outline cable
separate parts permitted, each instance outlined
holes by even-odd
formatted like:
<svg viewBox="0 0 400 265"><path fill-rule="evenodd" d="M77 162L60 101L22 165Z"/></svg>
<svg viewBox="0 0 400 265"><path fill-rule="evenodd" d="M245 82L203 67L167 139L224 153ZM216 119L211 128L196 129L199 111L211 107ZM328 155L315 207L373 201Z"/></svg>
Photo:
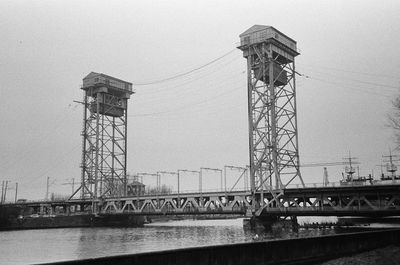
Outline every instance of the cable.
<svg viewBox="0 0 400 265"><path fill-rule="evenodd" d="M188 71L168 77L163 79L157 80L141 83L135 83L132 85L137 86L143 86L155 84L164 82L184 76L199 70L208 66L214 63L227 56L237 50L236 49L236 48L221 56L203 65Z"/></svg>
<svg viewBox="0 0 400 265"><path fill-rule="evenodd" d="M398 90L400 88L395 86L383 84L381 83L377 83L369 82L361 80L349 78L343 77L342 76L339 78L361 83L370 85L383 87L390 88ZM335 78L335 75L324 72L312 70L315 71L317 73L324 74L330 76L334 76ZM311 77L303 75L301 76L308 78L310 78ZM300 74L296 72L296 73L300 75L302 74ZM392 91L394 90L389 90Z"/></svg>
<svg viewBox="0 0 400 265"><path fill-rule="evenodd" d="M349 164L345 162L326 162L324 163L312 163L300 164L300 167L318 167L325 166L323 167L332 166L341 166ZM353 163L355 164L359 164L361 163L355 162Z"/></svg>
<svg viewBox="0 0 400 265"><path fill-rule="evenodd" d="M342 84L340 83L331 81L318 78L312 77L308 75L302 74L298 72L295 73L299 75L300 76L307 78L305 79L310 79L318 81L325 83L329 83L330 84L343 86L344 85L346 86L346 84ZM366 90L355 87L352 87L352 89L360 91L364 93L378 95L376 96L381 96L391 98L392 96L380 93L377 93L373 91L366 91Z"/></svg>
<svg viewBox="0 0 400 265"><path fill-rule="evenodd" d="M318 66L318 68L323 68L332 70L342 72L348 73L352 73L366 75L371 76L386 77L398 80L400 78L397 76L388 75L372 73L363 72L353 71L341 69L330 67L322 66ZM315 67L305 64L307 65L303 65L303 66L308 67Z"/></svg>
<svg viewBox="0 0 400 265"><path fill-rule="evenodd" d="M185 82L176 85L170 86L171 87L165 86L154 89L157 91L152 91L144 90L146 91L137 92L137 95L141 94L142 95L158 94L160 91L164 91L169 92L173 89L175 89L181 87L199 80L201 80L205 77L210 77L215 74L222 70L226 69L226 66L229 65L241 57L235 57L235 58L223 64L223 67L219 67L215 70L214 70L210 68L207 69L213 71L210 73L206 72L199 76L195 78L191 77L185 80L182 80ZM187 89L184 90L187 91Z"/></svg>
<svg viewBox="0 0 400 265"><path fill-rule="evenodd" d="M176 108L160 112L148 113L132 115L128 115L128 117L136 117L149 116L160 115L172 112L179 111L185 108L191 107L205 103L216 99L222 96L233 92L243 87L241 86L239 87L235 87L235 88L216 95L211 98L204 99L204 100L189 104L184 105L178 108Z"/></svg>
<svg viewBox="0 0 400 265"><path fill-rule="evenodd" d="M197 94L200 93L204 94L204 90L207 90L206 93L211 93L209 92L214 90L223 86L231 86L238 83L242 80L235 80L239 78L242 79L242 74L245 73L241 70L240 72L230 73L232 75L224 77L220 75L218 79L218 86L215 86L216 83L215 78L213 78L200 84L192 84L192 85L179 90L179 92L172 91L182 85L171 88L168 92L173 94L157 94L157 97L154 96L148 97L148 94L137 94L137 101L135 102L140 102L142 104L145 102L148 106L150 102L153 105L159 105L158 103L168 102L170 96L175 101L180 98L184 99L187 95L194 96L196 92ZM201 89L198 88L201 87Z"/></svg>

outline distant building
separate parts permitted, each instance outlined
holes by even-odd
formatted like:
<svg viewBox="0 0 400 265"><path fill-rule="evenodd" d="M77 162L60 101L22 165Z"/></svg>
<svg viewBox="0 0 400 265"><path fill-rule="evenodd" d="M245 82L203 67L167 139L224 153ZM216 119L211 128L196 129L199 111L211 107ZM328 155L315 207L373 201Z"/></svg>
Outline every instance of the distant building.
<svg viewBox="0 0 400 265"><path fill-rule="evenodd" d="M129 196L133 196L144 195L145 191L145 185L142 183L137 181L133 181L127 185L127 195Z"/></svg>

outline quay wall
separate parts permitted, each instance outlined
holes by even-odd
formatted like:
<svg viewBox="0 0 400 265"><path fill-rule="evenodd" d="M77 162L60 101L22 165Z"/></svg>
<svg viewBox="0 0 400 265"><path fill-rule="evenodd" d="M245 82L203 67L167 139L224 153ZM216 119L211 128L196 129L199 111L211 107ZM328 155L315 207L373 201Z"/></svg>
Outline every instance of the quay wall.
<svg viewBox="0 0 400 265"><path fill-rule="evenodd" d="M172 265L240 265L249 264L253 265L264 264L309 264L315 262L319 262L394 244L400 245L400 229L390 229L386 230L344 234L305 238L278 240L263 242L256 242L200 247L144 253L97 258L53 263L48 264L92 264L101 265L105 264Z"/></svg>

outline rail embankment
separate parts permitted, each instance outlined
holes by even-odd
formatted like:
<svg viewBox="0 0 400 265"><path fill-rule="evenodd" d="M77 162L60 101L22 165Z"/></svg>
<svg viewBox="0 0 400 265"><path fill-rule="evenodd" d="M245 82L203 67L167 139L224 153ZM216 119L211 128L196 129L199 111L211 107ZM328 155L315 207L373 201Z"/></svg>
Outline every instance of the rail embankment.
<svg viewBox="0 0 400 265"><path fill-rule="evenodd" d="M237 265L250 264L254 265L263 264L310 264L322 262L328 260L371 250L391 245L400 245L400 229L388 229L388 230L364 232L304 238L279 240L245 243L200 247L134 254L69 261L48 264L128 264L175 265Z"/></svg>

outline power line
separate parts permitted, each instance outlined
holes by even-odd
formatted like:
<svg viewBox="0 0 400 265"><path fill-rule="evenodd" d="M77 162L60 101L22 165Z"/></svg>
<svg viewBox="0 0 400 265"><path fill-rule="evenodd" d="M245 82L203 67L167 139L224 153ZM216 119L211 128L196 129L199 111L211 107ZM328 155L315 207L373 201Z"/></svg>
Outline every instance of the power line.
<svg viewBox="0 0 400 265"><path fill-rule="evenodd" d="M127 115L130 117L149 116L160 115L172 112L179 111L183 109L192 107L198 105L206 103L214 100L218 98L227 94L229 94L243 87L241 85L240 87L236 87L232 89L216 95L211 98L204 99L204 100L189 104L187 104L177 108L171 109L164 111L149 113L140 114L132 115Z"/></svg>
<svg viewBox="0 0 400 265"><path fill-rule="evenodd" d="M340 75L340 79L344 79L347 80L364 84L376 86L388 88L394 89L398 90L400 88L396 86L379 83L370 82L356 79L348 78L341 76ZM311 70L313 71L317 73L318 73L330 76L337 77L337 75L332 74L320 71ZM311 78L308 76L302 75L298 73L300 75L304 77L306 77ZM389 90L392 91L394 90Z"/></svg>
<svg viewBox="0 0 400 265"><path fill-rule="evenodd" d="M341 166L346 165L346 162L322 162L320 163L309 163L301 164L300 167L319 167L336 166ZM353 162L353 164L360 164L357 162Z"/></svg>
<svg viewBox="0 0 400 265"><path fill-rule="evenodd" d="M146 104L150 103L153 105L158 105L159 102L166 103L170 99L176 100L180 98L185 99L186 96L192 96L196 93L209 93L215 91L215 89L227 86L231 86L237 84L242 81L245 81L242 78L243 70L232 73L232 72L228 73L231 75L221 75L218 78L219 82L217 83L215 82L215 78L210 75L207 77L212 77L207 80L193 84L189 85L178 91L173 91L176 89L185 85L189 83L193 83L195 80L180 84L176 86L168 88L168 91L163 91L153 96L148 93L137 93L136 95L137 103L143 104L146 103ZM202 77L198 79L203 79ZM245 87L245 84L242 86ZM198 88L201 87L201 89Z"/></svg>
<svg viewBox="0 0 400 265"><path fill-rule="evenodd" d="M337 82L327 80L319 78L312 77L308 75L302 74L298 72L295 73L299 75L299 76L306 77L304 78L315 80L321 82L335 85L339 85L339 87L344 88L343 85L346 86L346 84L344 84ZM364 93L371 94L384 97L391 98L392 96L380 93L375 92L370 90L371 89L365 88L369 90L367 90L356 87L352 87L352 89L357 90Z"/></svg>
<svg viewBox="0 0 400 265"><path fill-rule="evenodd" d="M181 77L189 74L199 70L208 66L216 62L234 52L237 49L232 49L232 50L213 60L205 64L195 68L188 71L171 76L163 79L157 80L141 83L135 83L132 85L137 86L143 86L155 84L164 82Z"/></svg>
<svg viewBox="0 0 400 265"><path fill-rule="evenodd" d="M327 69L341 72L350 73L358 74L372 76L382 77L386 77L398 80L400 78L397 76L383 74L371 73L358 71L354 71L350 70L342 69L332 67L320 66L316 66L319 68L323 68ZM301 66L309 67L310 68L315 66L308 65L306 64Z"/></svg>
<svg viewBox="0 0 400 265"><path fill-rule="evenodd" d="M205 78L210 77L213 75L218 74L219 71L226 69L226 66L229 65L240 58L242 57L235 57L235 58L225 63L223 63L223 67L217 67L216 69L210 68L209 68L198 76L192 76L185 79L180 79L184 82L174 85L170 86L159 86L154 89L156 91L143 90L136 93L136 95L145 95L158 94L165 91L170 92L171 90L179 88L191 83L195 82L199 80L203 80ZM232 70L228 73L232 74ZM219 76L218 80L221 80L220 76ZM187 87L184 91L188 91ZM214 64L214 66L219 66L216 64ZM232 75L228 77L231 79ZM213 71L210 73L208 72ZM243 72L243 70L240 71Z"/></svg>

